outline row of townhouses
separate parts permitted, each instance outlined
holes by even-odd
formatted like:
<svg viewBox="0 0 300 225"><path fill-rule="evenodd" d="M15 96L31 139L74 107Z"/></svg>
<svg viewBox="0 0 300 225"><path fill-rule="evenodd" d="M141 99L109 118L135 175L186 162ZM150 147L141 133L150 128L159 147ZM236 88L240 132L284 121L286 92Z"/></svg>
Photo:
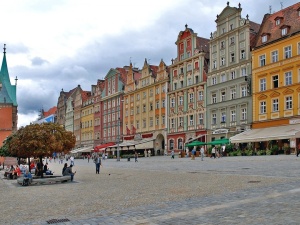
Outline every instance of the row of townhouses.
<svg viewBox="0 0 300 225"><path fill-rule="evenodd" d="M146 59L142 69L135 68L132 65L110 69L104 79L100 80L87 91L82 90L80 85L69 91L61 91L57 102L57 122L76 135L76 150L115 148L117 144L124 150L137 149L150 149L155 155L162 154L164 150L182 151L186 143L195 140L207 142L228 137L232 143L254 143L256 148L265 148L271 140L282 146L288 145L294 149L299 142L300 129L300 2L272 14L265 14L260 25L250 20L248 14L244 19L241 15L242 9L240 4L236 7L232 7L228 4L216 18L216 30L212 32L209 39L200 37L186 24L184 30L179 32L176 42L177 54L168 66L162 59L158 65L150 65Z"/></svg>

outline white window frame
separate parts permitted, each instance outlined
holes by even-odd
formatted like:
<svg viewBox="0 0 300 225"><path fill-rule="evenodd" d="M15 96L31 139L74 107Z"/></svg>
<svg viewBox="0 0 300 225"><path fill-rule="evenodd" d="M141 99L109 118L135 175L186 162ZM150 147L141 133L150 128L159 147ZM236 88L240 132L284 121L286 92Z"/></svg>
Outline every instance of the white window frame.
<svg viewBox="0 0 300 225"><path fill-rule="evenodd" d="M267 65L266 64L266 56L264 55L260 55L259 58L259 63L260 67Z"/></svg>
<svg viewBox="0 0 300 225"><path fill-rule="evenodd" d="M273 50L271 54L272 56L272 63L278 62L278 51L276 50L274 52Z"/></svg>
<svg viewBox="0 0 300 225"><path fill-rule="evenodd" d="M266 114L266 101L261 101L260 104L260 114Z"/></svg>
<svg viewBox="0 0 300 225"><path fill-rule="evenodd" d="M288 85L292 85L292 72L290 71L286 72L285 73L285 85L287 86Z"/></svg>
<svg viewBox="0 0 300 225"><path fill-rule="evenodd" d="M260 91L265 91L266 89L266 78L261 78L260 81Z"/></svg>
<svg viewBox="0 0 300 225"><path fill-rule="evenodd" d="M278 112L279 110L279 99L277 98L273 99L272 100L272 112Z"/></svg>
<svg viewBox="0 0 300 225"><path fill-rule="evenodd" d="M292 56L292 47L291 46L288 46L284 47L284 55L285 59L293 57Z"/></svg>
<svg viewBox="0 0 300 225"><path fill-rule="evenodd" d="M247 108L241 108L241 120L247 120Z"/></svg>
<svg viewBox="0 0 300 225"><path fill-rule="evenodd" d="M285 99L285 108L286 110L290 110L293 109L293 100L292 96L286 96Z"/></svg>

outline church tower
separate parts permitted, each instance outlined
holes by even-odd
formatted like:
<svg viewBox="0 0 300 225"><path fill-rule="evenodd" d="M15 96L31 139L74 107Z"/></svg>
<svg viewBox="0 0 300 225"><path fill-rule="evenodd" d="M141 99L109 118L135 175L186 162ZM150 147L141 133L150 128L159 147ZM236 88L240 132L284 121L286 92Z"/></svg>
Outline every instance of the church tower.
<svg viewBox="0 0 300 225"><path fill-rule="evenodd" d="M15 85L11 84L7 66L6 55L6 46L4 43L4 48L2 64L0 74L0 148L3 144L3 142L8 136L17 131L17 100L16 96L17 76L15 80Z"/></svg>

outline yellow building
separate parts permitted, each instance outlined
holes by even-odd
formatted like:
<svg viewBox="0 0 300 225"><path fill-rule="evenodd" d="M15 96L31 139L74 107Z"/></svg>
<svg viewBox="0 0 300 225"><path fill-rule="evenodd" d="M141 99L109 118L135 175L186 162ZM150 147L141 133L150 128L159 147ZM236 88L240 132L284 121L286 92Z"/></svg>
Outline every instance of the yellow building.
<svg viewBox="0 0 300 225"><path fill-rule="evenodd" d="M93 125L94 117L94 109L93 96L91 96L83 100L81 111L81 142L82 148L83 146L85 150L83 151L89 152L93 149L94 139L94 123Z"/></svg>
<svg viewBox="0 0 300 225"><path fill-rule="evenodd" d="M256 41L256 45L252 53L252 76L253 121L252 130L246 132L231 139L235 142L238 138L244 142L256 142L256 147L262 149L267 149L276 143L279 148L295 148L300 142L300 67L300 2L289 7L272 14L266 14L263 19L261 27Z"/></svg>
<svg viewBox="0 0 300 225"><path fill-rule="evenodd" d="M143 152L145 149L149 149L155 155L162 155L165 147L165 141L167 136L166 125L166 96L168 77L168 71L167 67L163 61L160 62L159 66L149 65L145 59L142 71L132 67L132 63L130 66L127 77L127 81L124 92L124 111L123 118L124 124L123 128L124 140L123 146L134 147L130 144L135 144L134 149L139 150Z"/></svg>

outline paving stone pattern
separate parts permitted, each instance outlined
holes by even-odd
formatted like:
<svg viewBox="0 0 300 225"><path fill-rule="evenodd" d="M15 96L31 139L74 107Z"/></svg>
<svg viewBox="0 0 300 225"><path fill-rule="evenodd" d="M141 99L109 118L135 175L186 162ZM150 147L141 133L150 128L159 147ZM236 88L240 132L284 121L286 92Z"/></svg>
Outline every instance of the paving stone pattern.
<svg viewBox="0 0 300 225"><path fill-rule="evenodd" d="M206 158L202 162L199 157L194 160L187 158L178 158L172 159L168 156L145 158L139 158L137 163L123 159L119 162L114 159L105 160L99 174L96 174L94 163L77 159L72 170L77 171L73 183L46 185L37 185L25 187L18 185L16 180L6 180L3 176L3 171L0 172L1 224L25 224L29 225L60 224L72 225L115 224L151 225L158 224L205 224L209 225L222 224L279 224L300 224L300 184L299 169L300 159L294 155L281 155L277 156L227 157L214 159ZM56 176L61 173L62 164L52 162L48 164Z"/></svg>

